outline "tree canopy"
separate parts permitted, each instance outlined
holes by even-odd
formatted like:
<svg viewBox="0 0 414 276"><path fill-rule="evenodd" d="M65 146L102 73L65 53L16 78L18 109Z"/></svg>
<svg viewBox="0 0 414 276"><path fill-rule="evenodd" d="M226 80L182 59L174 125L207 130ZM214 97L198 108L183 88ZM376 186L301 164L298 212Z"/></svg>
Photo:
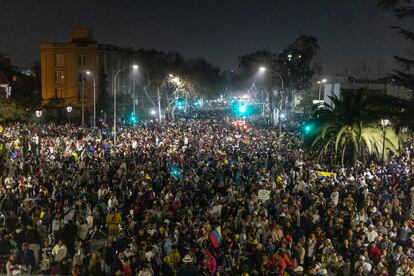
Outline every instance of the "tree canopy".
<svg viewBox="0 0 414 276"><path fill-rule="evenodd" d="M388 127L383 129L380 124L381 120L388 119L392 119L389 113L386 109L387 102L363 90L343 92L340 98L336 96L331 97L333 105L324 104L323 108L317 110L311 120L306 123L304 131L305 133L305 144L308 149L318 151L318 157L333 155L339 158L341 164L355 165L358 159L360 161L370 156L382 157L383 152L389 151L398 154L400 140L393 126ZM385 141L383 134L385 130ZM385 151L383 145L384 141L385 143Z"/></svg>

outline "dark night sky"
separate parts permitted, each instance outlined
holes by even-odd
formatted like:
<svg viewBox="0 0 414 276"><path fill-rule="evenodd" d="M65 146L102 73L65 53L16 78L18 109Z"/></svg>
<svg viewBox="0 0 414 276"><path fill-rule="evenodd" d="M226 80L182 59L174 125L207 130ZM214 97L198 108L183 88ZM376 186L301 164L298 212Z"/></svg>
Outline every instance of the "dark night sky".
<svg viewBox="0 0 414 276"><path fill-rule="evenodd" d="M175 50L187 57L203 57L225 69L231 69L237 67L237 57L242 54L265 48L274 51L280 51L301 34L313 35L318 39L321 49L320 53L324 74L342 73L346 67L351 73L363 61L371 65L374 72L378 62L388 69L394 66L392 56L402 52L406 46L401 37L387 26L402 24L389 13L378 11L374 0L176 0L134 0L0 0L0 51L11 55L13 65L29 66L39 58L39 44L46 41L57 42L69 41L69 29L74 26L89 27L95 30L95 38L98 42L109 43L117 45L149 48L153 47L164 50Z"/></svg>

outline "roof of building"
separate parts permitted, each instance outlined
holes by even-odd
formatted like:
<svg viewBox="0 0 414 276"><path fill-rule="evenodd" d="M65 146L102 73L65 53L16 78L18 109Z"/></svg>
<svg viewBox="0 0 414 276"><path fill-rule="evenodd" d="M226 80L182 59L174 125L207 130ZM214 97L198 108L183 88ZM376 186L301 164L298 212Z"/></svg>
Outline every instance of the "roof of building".
<svg viewBox="0 0 414 276"><path fill-rule="evenodd" d="M1 70L0 72L0 87L8 86L9 82L5 75Z"/></svg>

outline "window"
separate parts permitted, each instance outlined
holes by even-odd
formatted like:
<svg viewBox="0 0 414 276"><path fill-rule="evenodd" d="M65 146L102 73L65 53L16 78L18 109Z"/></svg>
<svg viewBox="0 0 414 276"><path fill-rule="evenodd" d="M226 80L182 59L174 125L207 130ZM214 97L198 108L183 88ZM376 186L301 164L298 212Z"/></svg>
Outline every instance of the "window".
<svg viewBox="0 0 414 276"><path fill-rule="evenodd" d="M81 83L85 82L85 80L86 78L84 73L83 72L79 72L78 75L78 83L83 84Z"/></svg>
<svg viewBox="0 0 414 276"><path fill-rule="evenodd" d="M55 66L58 67L63 67L64 65L64 54L56 54L55 57Z"/></svg>
<svg viewBox="0 0 414 276"><path fill-rule="evenodd" d="M62 98L63 96L63 88L55 88L55 98Z"/></svg>
<svg viewBox="0 0 414 276"><path fill-rule="evenodd" d="M63 84L64 82L64 75L63 71L55 71L55 80L56 84Z"/></svg>
<svg viewBox="0 0 414 276"><path fill-rule="evenodd" d="M78 55L78 66L86 66L87 62L87 56L85 55Z"/></svg>

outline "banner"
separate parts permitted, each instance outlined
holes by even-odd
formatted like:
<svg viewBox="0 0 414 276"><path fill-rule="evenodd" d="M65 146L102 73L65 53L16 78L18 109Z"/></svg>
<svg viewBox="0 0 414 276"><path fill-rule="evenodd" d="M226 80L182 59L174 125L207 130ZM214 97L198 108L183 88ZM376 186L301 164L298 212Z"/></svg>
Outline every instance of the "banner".
<svg viewBox="0 0 414 276"><path fill-rule="evenodd" d="M334 176L332 177L336 178L337 174L332 172L318 171L316 171L317 176L320 177L324 177L322 178L329 177Z"/></svg>

